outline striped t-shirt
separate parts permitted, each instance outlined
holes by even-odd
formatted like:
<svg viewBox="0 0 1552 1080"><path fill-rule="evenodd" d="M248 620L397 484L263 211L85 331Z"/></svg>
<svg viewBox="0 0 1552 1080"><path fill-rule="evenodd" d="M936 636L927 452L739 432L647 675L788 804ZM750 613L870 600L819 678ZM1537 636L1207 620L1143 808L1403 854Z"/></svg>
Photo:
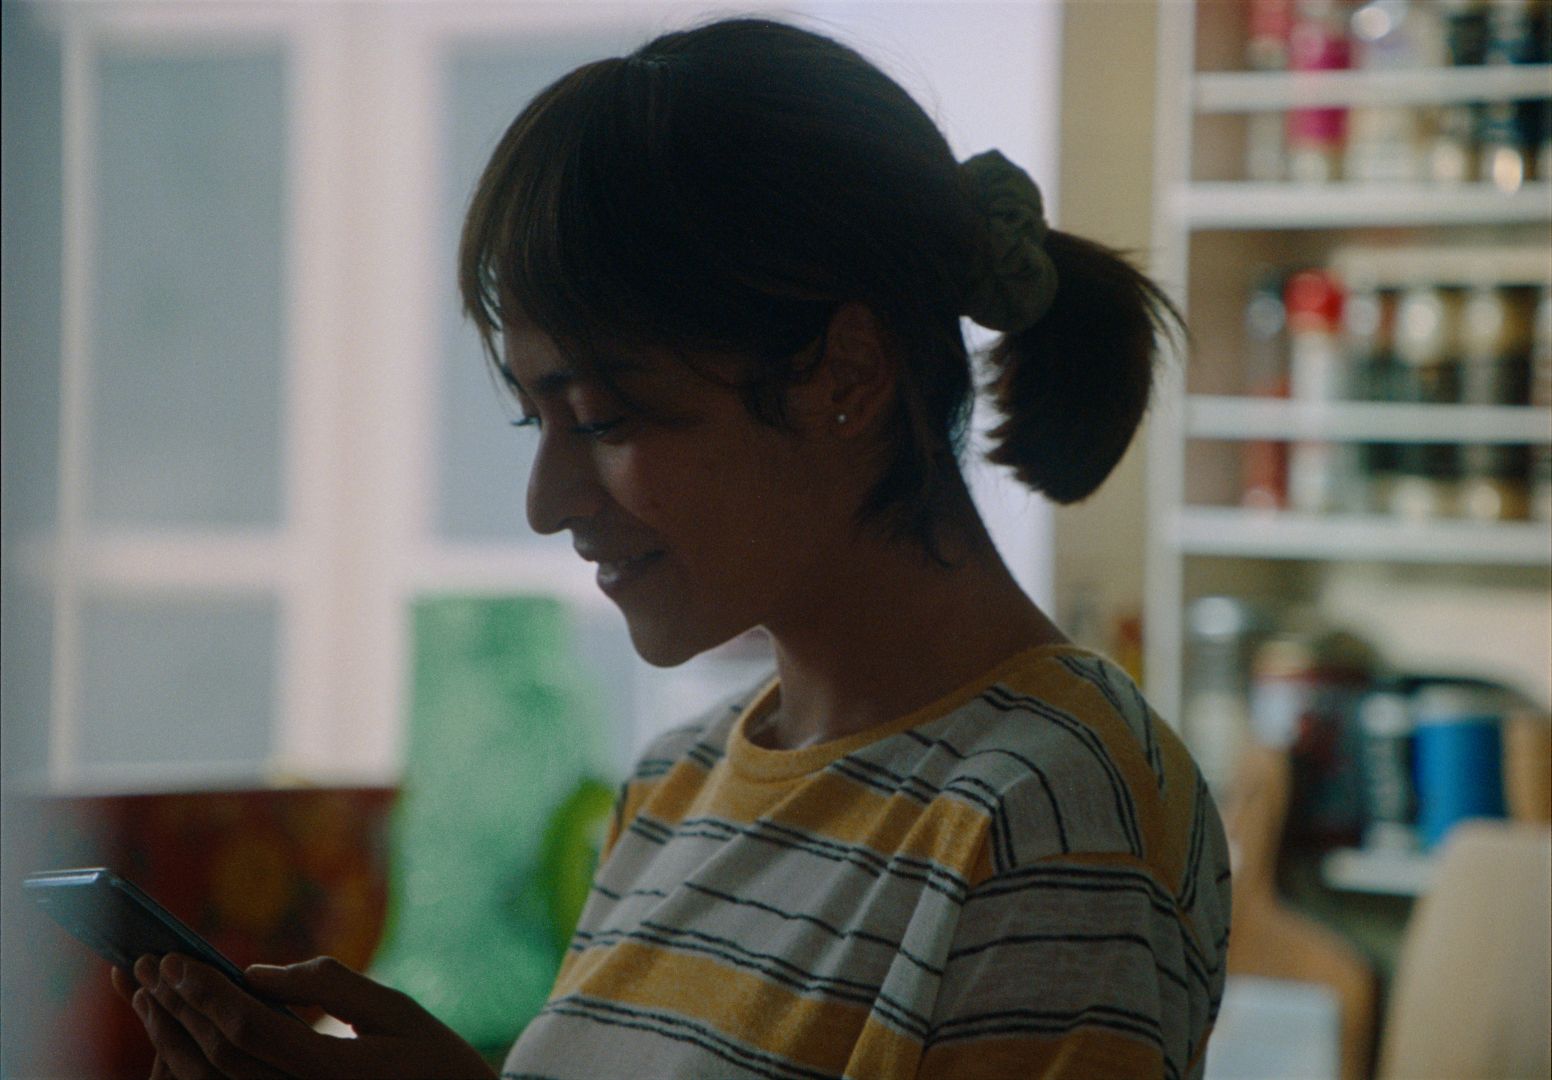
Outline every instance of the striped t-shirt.
<svg viewBox="0 0 1552 1080"><path fill-rule="evenodd" d="M764 749L743 736L780 701L776 681L656 740L626 785L590 897L548 1004L513 1046L503 1077L614 1078L1072 1078L1197 1077L1222 991L1229 919L1228 853L1218 814L1191 758L1120 668L1088 650L1058 645L1025 651L969 685L891 724L794 752Z"/></svg>

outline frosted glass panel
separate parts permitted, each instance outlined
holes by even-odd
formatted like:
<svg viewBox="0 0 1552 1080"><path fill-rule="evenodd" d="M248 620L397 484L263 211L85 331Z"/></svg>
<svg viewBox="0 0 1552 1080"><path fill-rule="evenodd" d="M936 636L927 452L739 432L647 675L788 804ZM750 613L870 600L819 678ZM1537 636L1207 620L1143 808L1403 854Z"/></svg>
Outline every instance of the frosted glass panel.
<svg viewBox="0 0 1552 1080"><path fill-rule="evenodd" d="M96 222L91 311L92 406L89 513L99 523L229 526L278 525L282 506L283 275L286 145L285 56L276 48L200 57L105 56L97 70Z"/></svg>
<svg viewBox="0 0 1552 1080"><path fill-rule="evenodd" d="M0 523L7 540L46 532L53 523L57 503L62 212L60 55L57 37L47 33L36 7L7 3L0 9L2 62L0 66L0 175L0 219L3 223L3 241L0 245L0 354L3 358L4 386L0 401L4 472L0 488Z"/></svg>
<svg viewBox="0 0 1552 1080"><path fill-rule="evenodd" d="M189 598L165 595L154 597L97 597L84 606L79 762L84 765L125 764L252 764L259 773L270 753L276 708L278 612L274 599L263 595Z"/></svg>
<svg viewBox="0 0 1552 1080"><path fill-rule="evenodd" d="M0 610L4 610L0 630L0 770L6 778L39 775L47 765L49 722L50 718L53 611L52 599L41 583L9 571L0 585Z"/></svg>
<svg viewBox="0 0 1552 1080"><path fill-rule="evenodd" d="M7 558L0 580L0 769L7 778L40 772L46 764L52 652L52 606L49 588L17 542L44 543L54 524L57 505L62 204L60 195L62 148L59 44L35 6L7 3L0 7L0 144L0 355L4 387L0 394L0 530Z"/></svg>
<svg viewBox="0 0 1552 1080"><path fill-rule="evenodd" d="M539 537L528 528L524 514L524 495L536 440L533 431L512 429L507 421L517 414L491 376L473 326L462 315L456 291L456 249L463 215L478 176L499 138L527 101L555 79L585 62L626 51L645 39L637 33L621 32L615 35L490 46L462 46L450 52L443 123L440 281L445 299L439 422L436 527L444 538L456 540L507 540L569 547L566 536Z"/></svg>

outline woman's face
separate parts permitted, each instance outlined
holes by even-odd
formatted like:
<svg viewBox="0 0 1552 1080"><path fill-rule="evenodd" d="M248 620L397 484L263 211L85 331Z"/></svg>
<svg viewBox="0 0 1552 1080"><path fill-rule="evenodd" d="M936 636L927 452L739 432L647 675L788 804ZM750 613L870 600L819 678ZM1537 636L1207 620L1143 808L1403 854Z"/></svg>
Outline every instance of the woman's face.
<svg viewBox="0 0 1552 1080"><path fill-rule="evenodd" d="M800 432L781 431L752 418L735 391L708 381L670 354L639 354L622 358L610 378L651 416L634 413L600 382L576 373L547 336L521 325L504 335L505 358L525 419L539 443L526 494L530 527L543 535L568 530L580 557L598 563L598 585L622 610L638 654L658 667L678 664L757 625L775 626L816 616L822 608L825 575L836 551L852 535L856 496L837 465L833 443L805 429L802 411L793 410Z"/></svg>

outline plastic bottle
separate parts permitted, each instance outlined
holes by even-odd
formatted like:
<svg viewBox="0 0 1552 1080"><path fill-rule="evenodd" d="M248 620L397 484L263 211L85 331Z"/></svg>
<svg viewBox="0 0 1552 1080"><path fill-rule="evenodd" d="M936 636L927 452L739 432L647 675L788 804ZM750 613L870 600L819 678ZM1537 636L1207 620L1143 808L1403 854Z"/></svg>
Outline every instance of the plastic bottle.
<svg viewBox="0 0 1552 1080"><path fill-rule="evenodd" d="M1412 851L1417 849L1416 821L1417 805L1413 776L1413 750L1414 728L1409 703L1415 680L1393 677L1380 680L1359 707L1359 723L1362 734L1361 774L1364 797L1364 847L1375 850Z"/></svg>
<svg viewBox="0 0 1552 1080"><path fill-rule="evenodd" d="M1355 48L1354 67L1369 71L1395 71L1438 65L1443 49L1437 13L1430 5L1404 0L1371 0L1354 10L1349 23ZM1364 106L1350 111L1344 165L1345 178L1356 181L1407 182L1423 176L1426 160L1421 111L1409 106Z"/></svg>
<svg viewBox="0 0 1552 1080"><path fill-rule="evenodd" d="M1427 404L1446 404L1459 402L1459 371L1457 342L1459 295L1429 283L1403 289L1397 304L1395 338L1397 364L1392 389L1397 400ZM1440 443L1403 443L1398 448L1398 473L1390 488L1389 511L1408 519L1429 519L1453 514L1459 468L1457 446Z"/></svg>
<svg viewBox="0 0 1552 1080"><path fill-rule="evenodd" d="M1252 71L1285 71L1288 66L1288 47L1294 7L1293 0L1249 0L1247 38L1245 58L1247 66ZM1285 143L1285 120L1280 112L1251 113L1247 118L1246 149L1246 174L1249 181L1274 182L1287 179L1287 155Z"/></svg>
<svg viewBox="0 0 1552 1080"><path fill-rule="evenodd" d="M1533 405L1543 408L1552 408L1552 286L1544 286L1540 291L1535 313L1531 361L1530 400ZM1531 517L1541 522L1552 522L1552 444L1542 442L1533 446L1531 472Z"/></svg>
<svg viewBox="0 0 1552 1080"><path fill-rule="evenodd" d="M1477 140L1479 144L1478 179L1489 182L1506 193L1517 191L1529 177L1533 151L1540 139L1540 113L1536 102L1497 101L1487 104L1480 113ZM1495 0L1488 6L1486 64L1493 65L1534 63L1542 52L1534 12L1529 0Z"/></svg>
<svg viewBox="0 0 1552 1080"><path fill-rule="evenodd" d="M1350 376L1349 397L1362 400L1383 401L1388 397L1392 367L1394 296L1381 290L1374 281L1350 277L1342 319L1343 347ZM1391 443L1365 443L1358 446L1356 451L1361 507L1367 509L1385 506L1396 469L1396 446Z"/></svg>
<svg viewBox="0 0 1552 1080"><path fill-rule="evenodd" d="M1350 396L1350 378L1340 338L1344 291L1333 275L1321 270L1304 270L1291 277L1284 292L1288 326L1290 398L1299 403L1316 404L1334 402ZM1289 504L1294 510L1306 513L1340 512L1359 508L1362 503L1354 444L1302 439L1291 446L1289 454Z"/></svg>
<svg viewBox="0 0 1552 1080"><path fill-rule="evenodd" d="M1432 114L1432 133L1428 140L1426 156L1426 175L1437 183L1463 183L1473 180L1478 173L1476 135L1482 110L1481 105L1463 104L1443 107ZM1441 22L1445 62L1453 66L1480 65L1486 61L1487 17L1484 0L1438 0L1438 15Z"/></svg>
<svg viewBox="0 0 1552 1080"><path fill-rule="evenodd" d="M1285 399L1289 396L1286 344L1286 317L1283 297L1284 279L1280 271L1267 270L1261 273L1251 291L1245 310L1245 393L1254 397ZM1241 505L1259 509L1283 509L1288 504L1288 446L1285 441L1259 440L1246 442L1243 448Z"/></svg>
<svg viewBox="0 0 1552 1080"><path fill-rule="evenodd" d="M1515 405L1524 403L1531 336L1530 313L1521 296L1490 281L1469 289L1461 311L1461 403L1479 405ZM1527 512L1526 456L1522 445L1477 443L1461 447L1460 510L1463 516L1479 520L1505 520L1523 518Z"/></svg>
<svg viewBox="0 0 1552 1080"><path fill-rule="evenodd" d="M1188 688L1182 727L1183 737L1199 765L1210 789L1219 797L1227 791L1238 757L1250 737L1250 654L1255 634L1262 629L1260 616L1248 603L1230 596L1206 596L1193 601L1187 613L1190 648L1187 680Z"/></svg>
<svg viewBox="0 0 1552 1080"><path fill-rule="evenodd" d="M1341 176L1341 162L1346 138L1347 110L1343 108L1302 108L1290 110L1287 117L1288 163L1290 179L1302 183L1320 183L1334 181ZM1298 72L1316 72L1346 69L1350 64L1350 51L1342 8L1335 0L1299 0L1289 38L1289 68Z"/></svg>

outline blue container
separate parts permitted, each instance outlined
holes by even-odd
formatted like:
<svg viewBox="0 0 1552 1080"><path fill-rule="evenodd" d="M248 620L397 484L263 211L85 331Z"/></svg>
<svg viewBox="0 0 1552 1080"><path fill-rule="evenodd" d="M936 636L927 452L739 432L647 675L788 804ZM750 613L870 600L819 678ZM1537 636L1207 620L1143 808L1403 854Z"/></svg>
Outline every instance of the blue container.
<svg viewBox="0 0 1552 1080"><path fill-rule="evenodd" d="M1456 823L1471 818L1503 818L1505 814L1502 774L1501 723L1504 707L1503 693L1495 688L1466 685L1441 685L1422 688L1414 698L1416 786L1421 840L1425 849L1435 847Z"/></svg>

